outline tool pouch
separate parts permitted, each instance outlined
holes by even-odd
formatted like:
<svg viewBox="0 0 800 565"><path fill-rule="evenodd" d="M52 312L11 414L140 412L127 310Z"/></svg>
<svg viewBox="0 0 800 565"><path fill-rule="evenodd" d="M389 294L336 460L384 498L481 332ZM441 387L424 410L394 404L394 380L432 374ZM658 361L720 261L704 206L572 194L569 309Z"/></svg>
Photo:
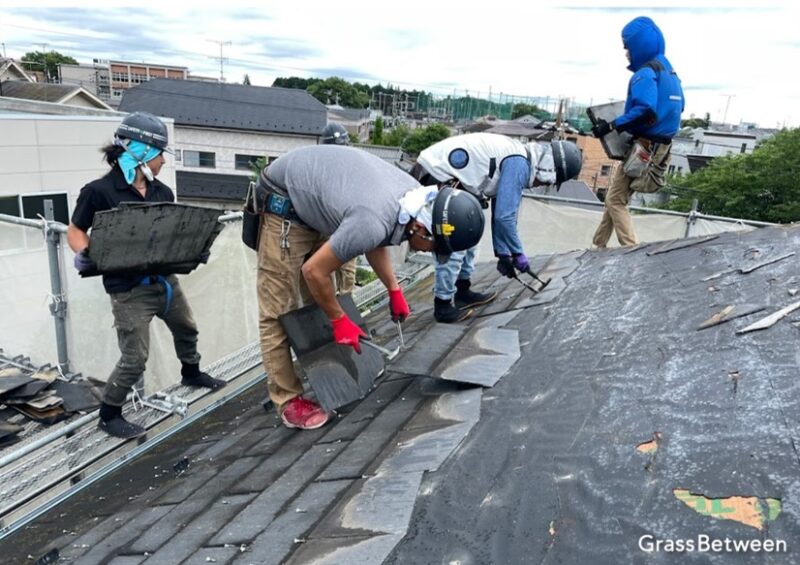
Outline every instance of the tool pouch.
<svg viewBox="0 0 800 565"><path fill-rule="evenodd" d="M623 164L623 170L626 176L633 179L640 178L645 172L650 164L651 158L650 144L643 140L635 140L629 153Z"/></svg>
<svg viewBox="0 0 800 565"><path fill-rule="evenodd" d="M249 186L243 210L242 240L246 246L256 251L258 250L259 241L261 229L262 215L259 211L256 196L256 182L251 182Z"/></svg>

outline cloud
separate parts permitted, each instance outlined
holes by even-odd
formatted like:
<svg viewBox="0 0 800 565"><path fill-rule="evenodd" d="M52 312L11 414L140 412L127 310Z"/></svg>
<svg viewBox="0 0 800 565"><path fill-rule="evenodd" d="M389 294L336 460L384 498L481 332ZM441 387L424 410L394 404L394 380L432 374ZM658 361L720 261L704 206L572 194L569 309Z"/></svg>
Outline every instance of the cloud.
<svg viewBox="0 0 800 565"><path fill-rule="evenodd" d="M733 12L754 12L763 13L767 12L778 11L776 7L698 7L676 6L648 6L626 7L576 6L557 8L558 10L580 12L589 12L613 14L624 14L628 13L633 14L640 15L644 12L678 14L693 14L700 15L729 14Z"/></svg>
<svg viewBox="0 0 800 565"><path fill-rule="evenodd" d="M240 43L245 43L256 48L252 55L266 57L272 59L298 59L320 57L325 54L322 50L309 44L303 40L287 39L277 38L269 36L254 36L244 39L240 39Z"/></svg>
<svg viewBox="0 0 800 565"><path fill-rule="evenodd" d="M314 77L320 78L331 77L339 77L349 81L360 81L358 82L368 81L377 82L378 78L374 75L368 72L356 68L340 67L318 67L316 68L309 68L308 71Z"/></svg>
<svg viewBox="0 0 800 565"><path fill-rule="evenodd" d="M718 84L683 84L682 87L684 91L723 91L732 89L730 85Z"/></svg>

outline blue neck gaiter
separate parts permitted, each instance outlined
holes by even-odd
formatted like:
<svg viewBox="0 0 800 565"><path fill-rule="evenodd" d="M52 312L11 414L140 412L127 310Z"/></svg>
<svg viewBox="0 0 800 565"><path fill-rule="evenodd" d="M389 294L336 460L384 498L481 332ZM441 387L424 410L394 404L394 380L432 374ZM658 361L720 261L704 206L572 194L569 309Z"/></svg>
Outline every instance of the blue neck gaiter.
<svg viewBox="0 0 800 565"><path fill-rule="evenodd" d="M136 175L136 170L140 163L146 163L158 156L163 150L151 146L140 141L132 140L128 142L125 152L118 158L118 163L128 184L132 184Z"/></svg>

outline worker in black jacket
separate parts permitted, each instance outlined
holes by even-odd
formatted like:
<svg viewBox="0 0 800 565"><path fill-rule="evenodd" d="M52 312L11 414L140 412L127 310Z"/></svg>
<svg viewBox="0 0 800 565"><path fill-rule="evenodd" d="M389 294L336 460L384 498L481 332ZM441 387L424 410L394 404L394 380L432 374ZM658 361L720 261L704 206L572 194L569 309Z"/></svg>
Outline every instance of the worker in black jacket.
<svg viewBox="0 0 800 565"><path fill-rule="evenodd" d="M139 273L103 275L103 285L110 298L121 356L107 381L101 405L99 427L110 435L126 439L140 436L146 431L142 426L128 421L122 415L122 408L127 396L144 372L149 350L149 323L155 315L161 318L172 332L177 355L182 364L182 384L213 389L223 387L225 382L211 377L199 369L200 356L197 350L198 331L189 305L175 275L143 275ZM69 246L76 252L74 263L80 273L96 272L96 266L88 254L89 236L95 213L116 208L121 202L152 203L175 201L171 189L155 178L163 165L168 142L166 126L156 117L143 111L126 116L116 131L114 142L102 149L111 168L110 173L82 187L68 229L67 238Z"/></svg>

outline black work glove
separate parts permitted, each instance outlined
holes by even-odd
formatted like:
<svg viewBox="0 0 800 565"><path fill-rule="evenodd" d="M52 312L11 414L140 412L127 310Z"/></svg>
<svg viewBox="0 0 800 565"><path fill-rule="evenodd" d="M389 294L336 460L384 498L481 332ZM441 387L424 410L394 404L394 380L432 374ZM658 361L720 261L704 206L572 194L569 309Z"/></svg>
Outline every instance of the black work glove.
<svg viewBox="0 0 800 565"><path fill-rule="evenodd" d="M596 124L592 128L592 132L595 137L599 139L603 137L612 131L614 122L610 123L603 119L599 119Z"/></svg>
<svg viewBox="0 0 800 565"><path fill-rule="evenodd" d="M512 257L508 255L499 255L498 258L497 269L499 273L506 277L511 278L516 278L516 273Z"/></svg>

